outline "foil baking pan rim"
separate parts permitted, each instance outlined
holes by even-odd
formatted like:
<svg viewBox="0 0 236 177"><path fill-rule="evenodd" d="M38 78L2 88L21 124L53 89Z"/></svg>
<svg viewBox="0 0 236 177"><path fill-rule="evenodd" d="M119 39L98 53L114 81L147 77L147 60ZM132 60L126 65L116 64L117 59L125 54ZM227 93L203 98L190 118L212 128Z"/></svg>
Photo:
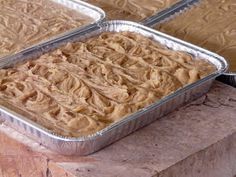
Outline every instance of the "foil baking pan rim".
<svg viewBox="0 0 236 177"><path fill-rule="evenodd" d="M180 1L179 1L167 8L159 12L158 12L154 15L146 18L140 22L141 24L146 26L151 27L171 16L176 15L174 14L179 13L185 9L186 9L197 3L202 0L182 0Z"/></svg>

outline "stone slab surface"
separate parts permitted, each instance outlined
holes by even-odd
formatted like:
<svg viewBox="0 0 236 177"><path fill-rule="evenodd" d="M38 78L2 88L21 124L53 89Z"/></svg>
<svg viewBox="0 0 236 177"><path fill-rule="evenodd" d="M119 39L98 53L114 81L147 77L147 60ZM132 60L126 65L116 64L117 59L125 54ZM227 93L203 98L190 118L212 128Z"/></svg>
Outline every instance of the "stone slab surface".
<svg viewBox="0 0 236 177"><path fill-rule="evenodd" d="M227 177L235 177L236 173L236 89L218 82L215 82L209 93L197 100L181 108L146 127L130 135L98 152L85 157L68 157L59 155L44 148L37 143L9 128L4 125L0 126L0 177L34 177L38 176L47 177L62 177L66 176L73 177L134 177Z"/></svg>

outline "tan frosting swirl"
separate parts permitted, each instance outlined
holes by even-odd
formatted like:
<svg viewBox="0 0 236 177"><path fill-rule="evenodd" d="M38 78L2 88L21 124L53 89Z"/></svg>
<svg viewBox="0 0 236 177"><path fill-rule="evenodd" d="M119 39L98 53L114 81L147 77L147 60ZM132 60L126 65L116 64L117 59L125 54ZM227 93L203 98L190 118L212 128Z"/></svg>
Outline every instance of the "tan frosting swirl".
<svg viewBox="0 0 236 177"><path fill-rule="evenodd" d="M0 57L2 57L19 51L30 46L54 36L62 33L77 27L90 23L92 19L77 12L69 9L57 3L55 3L50 0L0 0L0 52Z"/></svg>
<svg viewBox="0 0 236 177"><path fill-rule="evenodd" d="M181 0L84 0L99 7L103 9L106 13L108 19L111 20L123 20L140 21L155 14L159 11L163 10Z"/></svg>
<svg viewBox="0 0 236 177"><path fill-rule="evenodd" d="M169 21L155 27L157 29L164 32L187 41L195 44L224 56L228 60L230 64L230 71L236 72L236 9L236 0L202 0L200 4L191 8L191 9L184 13L176 17Z"/></svg>
<svg viewBox="0 0 236 177"><path fill-rule="evenodd" d="M3 100L28 113L28 117L59 134L66 136L80 136L94 133L108 125L119 120L132 113L153 103L163 97L177 90L185 85L196 81L215 71L215 67L202 59L193 59L189 54L182 52L170 50L155 42L138 34L126 32L120 33L104 33L85 42L69 43L63 47L52 52L43 55L37 59L29 61L23 64L19 64L12 68L0 70L0 99Z"/></svg>

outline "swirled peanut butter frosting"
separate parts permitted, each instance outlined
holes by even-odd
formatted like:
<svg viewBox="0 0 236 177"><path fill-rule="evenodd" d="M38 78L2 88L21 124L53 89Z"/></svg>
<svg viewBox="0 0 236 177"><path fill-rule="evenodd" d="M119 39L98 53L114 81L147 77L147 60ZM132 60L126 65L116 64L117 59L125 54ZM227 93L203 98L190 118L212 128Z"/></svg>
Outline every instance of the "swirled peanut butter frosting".
<svg viewBox="0 0 236 177"><path fill-rule="evenodd" d="M112 20L123 20L140 21L157 13L158 12L163 10L180 1L181 0L84 0L103 9L106 13L107 19Z"/></svg>
<svg viewBox="0 0 236 177"><path fill-rule="evenodd" d="M226 58L230 64L230 71L236 71L236 8L236 0L202 0L198 5L194 6L186 12L162 24L155 27L157 29L161 31L182 39L195 44L219 54Z"/></svg>
<svg viewBox="0 0 236 177"><path fill-rule="evenodd" d="M0 0L0 57L12 54L28 47L43 41L67 31L87 24L93 21L91 18L83 15L74 10L72 10L50 0Z"/></svg>
<svg viewBox="0 0 236 177"><path fill-rule="evenodd" d="M174 51L166 48L160 44L138 34L129 32L121 32L119 33L103 33L84 42L70 43L54 51L45 54L36 59L23 63L18 64L11 68L0 70L0 100L3 100L18 109L27 112L28 117L36 122L61 135L77 137L94 133L102 129L112 123L116 122L133 113L157 101L167 95L186 85L194 82L215 71L215 66L202 59L197 59L186 53L178 51Z"/></svg>

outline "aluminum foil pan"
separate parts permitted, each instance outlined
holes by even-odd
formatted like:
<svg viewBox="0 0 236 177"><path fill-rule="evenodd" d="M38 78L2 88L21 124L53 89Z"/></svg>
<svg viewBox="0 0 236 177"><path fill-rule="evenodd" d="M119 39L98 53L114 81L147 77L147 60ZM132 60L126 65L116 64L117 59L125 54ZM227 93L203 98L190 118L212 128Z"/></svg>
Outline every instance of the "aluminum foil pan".
<svg viewBox="0 0 236 177"><path fill-rule="evenodd" d="M29 50L38 46L38 45L51 40L57 38L68 35L77 31L81 29L87 28L87 27L95 24L104 21L105 17L105 12L101 9L95 6L89 4L85 2L78 0L50 0L48 1L52 1L66 7L74 10L89 17L94 20L92 22L88 24L65 32L55 36L50 37L50 38L31 46L16 53ZM13 54L10 54L1 58L0 59L0 60L3 59L7 58Z"/></svg>
<svg viewBox="0 0 236 177"><path fill-rule="evenodd" d="M100 131L95 134L89 136L76 138L65 137L59 136L39 125L31 121L22 115L6 108L0 104L0 109L1 115L5 120L5 124L6 124L20 131L39 142L45 146L62 154L71 155L86 155L94 152L108 145L129 134L142 127L167 114L182 105L200 96L208 91L214 79L226 70L228 65L225 59L213 53L188 43L177 39L134 22L122 21L108 21L78 32L73 34L73 35L54 40L43 44L37 49L33 49L9 58L8 60L0 61L0 68L5 68L13 65L21 61L29 60L37 57L47 52L57 48L69 41L71 42L76 41L82 41L99 34L103 32L115 32L126 31L135 32L159 42L171 49L183 51L187 52L195 57L205 59L214 64L217 69L217 71L202 79L194 83L184 87L143 109L133 114L128 116L120 121L113 124Z"/></svg>
<svg viewBox="0 0 236 177"><path fill-rule="evenodd" d="M158 23L163 22L163 21L174 17L174 15L182 13L184 11L194 4L200 1L198 0L183 0L181 1L180 1L168 8L148 18L144 19L145 20L140 23L143 24L143 25L151 27L157 24Z"/></svg>

